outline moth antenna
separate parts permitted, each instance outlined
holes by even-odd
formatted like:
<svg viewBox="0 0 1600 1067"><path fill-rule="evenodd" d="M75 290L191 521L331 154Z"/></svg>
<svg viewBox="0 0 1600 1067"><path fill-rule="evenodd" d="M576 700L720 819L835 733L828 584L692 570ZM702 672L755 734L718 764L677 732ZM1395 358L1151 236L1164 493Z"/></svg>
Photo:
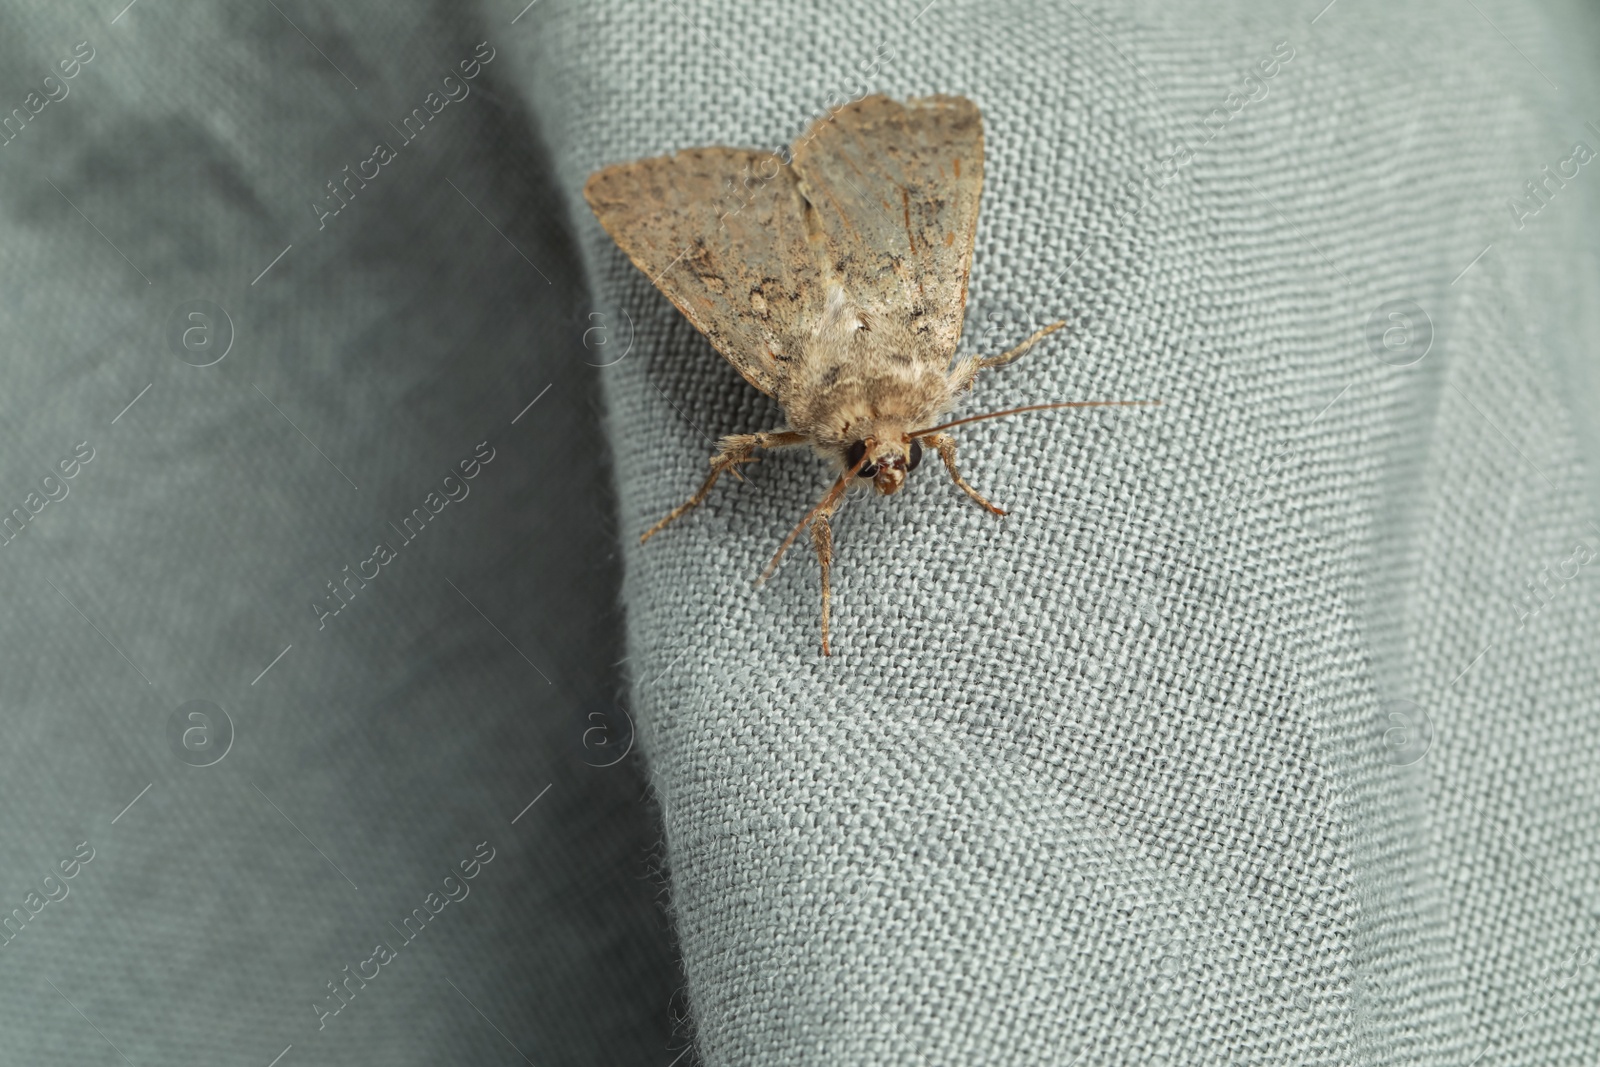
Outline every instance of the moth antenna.
<svg viewBox="0 0 1600 1067"><path fill-rule="evenodd" d="M845 492L852 479L866 462L873 443L870 437L862 456L849 470L845 472L816 505L805 514L790 532L756 582L757 587L770 578L784 554L792 545L809 522L815 517L817 513L833 503Z"/></svg>
<svg viewBox="0 0 1600 1067"><path fill-rule="evenodd" d="M1031 411L1066 408L1105 406L1158 406L1162 404L1162 400L1106 400L1050 403L1021 406L1010 409L970 416L925 429L911 432L908 436L918 438L964 424L1007 416Z"/></svg>

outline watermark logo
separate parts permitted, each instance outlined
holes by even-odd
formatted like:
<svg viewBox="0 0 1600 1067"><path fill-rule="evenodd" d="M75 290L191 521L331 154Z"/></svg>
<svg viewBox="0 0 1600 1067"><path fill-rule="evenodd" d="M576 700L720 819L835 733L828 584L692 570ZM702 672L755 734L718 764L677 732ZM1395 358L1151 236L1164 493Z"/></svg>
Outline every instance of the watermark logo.
<svg viewBox="0 0 1600 1067"><path fill-rule="evenodd" d="M218 703L202 700L192 700L183 704L172 712L168 719L167 736L170 748L181 761L193 767L210 767L221 761L231 749L234 738L234 727L228 714Z"/></svg>
<svg viewBox="0 0 1600 1067"><path fill-rule="evenodd" d="M83 466L93 460L96 454L95 449L86 440L78 443L71 455L58 461L56 470L42 476L39 483L43 496L36 490L27 493L20 505L9 506L0 503L0 547L9 544L51 503L63 501L70 493L70 487L67 483L81 472Z"/></svg>
<svg viewBox="0 0 1600 1067"><path fill-rule="evenodd" d="M1386 301L1371 313L1367 322L1365 333L1368 347L1380 361L1393 367L1404 367L1414 365L1426 356L1431 348L1434 336L1431 318L1416 302L1408 299Z"/></svg>
<svg viewBox="0 0 1600 1067"><path fill-rule="evenodd" d="M1393 766L1408 766L1417 762L1428 752L1433 740L1433 725L1429 716L1423 708L1408 700L1396 699L1384 703L1384 713L1388 726L1383 735L1385 760Z"/></svg>
<svg viewBox="0 0 1600 1067"><path fill-rule="evenodd" d="M194 367L208 367L220 362L231 350L235 334L231 318L223 307L211 300L197 298L184 301L175 306L167 319L165 333L167 347L185 363Z"/></svg>
<svg viewBox="0 0 1600 1067"><path fill-rule="evenodd" d="M604 368L618 364L632 352L636 330L631 316L623 309L608 305L601 308L589 309L580 323L582 327L581 342L589 358L584 361L591 367Z"/></svg>
<svg viewBox="0 0 1600 1067"><path fill-rule="evenodd" d="M1567 558L1553 565L1546 565L1536 577L1525 581L1526 590L1521 596L1521 604L1513 602L1513 609L1518 618L1518 630L1524 629L1530 619L1536 616L1555 599L1556 595L1579 574L1581 568L1594 560L1597 554L1585 541L1579 540ZM1553 577L1555 584L1550 584Z"/></svg>
<svg viewBox="0 0 1600 1067"><path fill-rule="evenodd" d="M377 180L382 171L399 157L399 150L417 140L429 125L452 103L465 101L471 94L469 82L480 74L483 67L495 58L496 50L485 40L477 45L472 58L461 60L458 65L459 77L454 70L441 77L440 90L430 91L422 101L400 120L400 125L388 123L398 136L395 142L375 141L370 155L358 161L353 172L347 163L339 174L325 182L326 193L309 205L320 231L326 229L327 220L340 214L370 182Z"/></svg>
<svg viewBox="0 0 1600 1067"><path fill-rule="evenodd" d="M598 768L611 767L622 761L630 753L635 737L635 729L630 714L619 705L614 710L621 718L622 730L616 718L602 711L591 711L586 718L590 724L582 734L581 743L587 757L584 762L590 766Z"/></svg>
<svg viewBox="0 0 1600 1067"><path fill-rule="evenodd" d="M59 876L54 869L39 881L44 893L31 888L19 906L14 906L0 914L0 948L4 948L24 931L29 923L35 920L48 905L64 901L70 894L70 886L66 883L78 874L84 865L94 859L95 851L88 841L82 841L76 846L72 856L58 861Z"/></svg>
<svg viewBox="0 0 1600 1067"><path fill-rule="evenodd" d="M359 559L354 572L347 563L342 566L338 584L330 579L325 584L330 595L309 603L319 623L319 631L326 629L327 620L340 614L370 582L375 581L387 566L399 558L401 550L417 539L449 504L462 502L470 496L470 484L495 457L497 452L487 440L477 445L472 456L460 460L456 467L443 476L439 488L428 492L419 505L397 525L391 520L387 524L396 537L376 542L370 556ZM374 565L371 574L364 569L368 563Z"/></svg>
<svg viewBox="0 0 1600 1067"><path fill-rule="evenodd" d="M59 77L54 72L43 77L39 88L29 91L18 106L12 106L8 112L0 113L0 146L7 145L21 134L44 110L50 103L64 101L72 91L69 82L79 74L84 66L95 58L96 51L87 40L75 45L71 56L58 60L56 67Z"/></svg>
<svg viewBox="0 0 1600 1067"><path fill-rule="evenodd" d="M401 951L420 936L450 904L463 902L471 893L470 882L497 856L497 850L486 840L476 845L472 857L460 861L439 883L441 890L430 891L397 925L391 920L388 925L399 936L392 939L385 933L384 940L376 942L370 954L364 957L358 953L354 971L347 963L334 976L323 983L329 994L310 1004L317 1017L319 1031L326 1028L327 1021L349 1007L358 994L379 977L387 967L398 959Z"/></svg>
<svg viewBox="0 0 1600 1067"><path fill-rule="evenodd" d="M1596 152L1583 142L1575 142L1568 155L1557 162L1553 171L1550 165L1543 166L1538 177L1526 181L1523 188L1525 194L1521 200L1508 198L1506 202L1518 230L1525 228L1528 220L1537 215L1554 200L1570 181L1578 177L1581 168L1596 157Z"/></svg>

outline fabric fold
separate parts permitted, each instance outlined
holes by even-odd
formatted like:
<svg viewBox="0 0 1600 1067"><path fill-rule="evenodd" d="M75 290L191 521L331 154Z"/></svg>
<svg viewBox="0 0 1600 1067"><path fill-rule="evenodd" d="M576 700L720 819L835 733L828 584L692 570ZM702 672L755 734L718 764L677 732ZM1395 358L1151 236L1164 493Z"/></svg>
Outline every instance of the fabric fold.
<svg viewBox="0 0 1600 1067"><path fill-rule="evenodd" d="M1546 1063L1591 1047L1600 981L1582 955L1595 943L1596 592L1581 545L1600 548L1582 442L1598 405L1569 369L1594 343L1595 272L1574 234L1596 232L1588 165L1544 179L1587 144L1594 17L1575 8L1332 7L1295 13L1245 2L1188 15L1151 3L1102 8L1041 4L762 7L704 2L540 7L528 45L528 85L579 233L596 301L631 322L632 354L602 372L618 481L634 707L664 830L696 1045L704 1063ZM709 347L593 222L578 191L599 166L701 145L772 147L857 84L899 97L960 92L983 109L988 169L961 353L996 352L1059 316L1070 325L1023 360L979 380L972 405L1156 395L1162 409L1042 414L974 425L961 435L965 473L1011 515L996 521L939 478L918 476L894 499L851 498L835 525L834 658L817 655L817 567L797 552L764 588L750 588L777 541L826 484L822 463L800 452L769 457L644 547L637 535L697 486L719 435L780 428L778 411Z"/></svg>

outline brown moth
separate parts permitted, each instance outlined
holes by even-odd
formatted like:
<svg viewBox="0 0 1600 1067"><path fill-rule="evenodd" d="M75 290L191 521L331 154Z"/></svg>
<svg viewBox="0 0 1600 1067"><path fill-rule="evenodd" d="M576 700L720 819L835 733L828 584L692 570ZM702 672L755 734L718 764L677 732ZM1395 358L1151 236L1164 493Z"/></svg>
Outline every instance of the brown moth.
<svg viewBox="0 0 1600 1067"><path fill-rule="evenodd" d="M995 516L1007 514L967 483L956 467L955 425L1031 410L1154 403L1160 401L1091 401L1039 404L938 423L981 370L1011 362L1065 323L1055 321L1000 355L954 358L961 334L985 162L980 110L967 98L941 95L898 102L877 94L846 106L811 125L793 147L789 164L758 150L711 146L604 168L588 178L583 194L600 222L630 258L752 386L777 400L788 419L787 429L722 437L702 487L642 535L641 543L705 499L721 474L753 460L754 451L808 444L838 471L834 485L791 531L761 577L768 577L799 534L809 527L822 572L822 653L828 656L832 517L855 478L868 479L879 494L893 495L932 447L957 486Z"/></svg>

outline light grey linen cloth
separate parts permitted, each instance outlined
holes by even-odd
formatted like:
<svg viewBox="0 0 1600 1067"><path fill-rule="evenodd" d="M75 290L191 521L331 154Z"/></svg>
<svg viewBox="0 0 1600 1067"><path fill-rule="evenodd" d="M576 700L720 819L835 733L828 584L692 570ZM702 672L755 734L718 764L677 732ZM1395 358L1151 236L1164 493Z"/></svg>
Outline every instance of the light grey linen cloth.
<svg viewBox="0 0 1600 1067"><path fill-rule="evenodd" d="M0 114L14 123L0 149L0 504L11 521L0 549L0 919L0 1064L523 1064L668 1063L687 1046L668 922L657 901L658 833L633 762L614 664L622 656L612 513L586 304L563 209L511 75L510 28L460 4L11 0L0 5ZM368 166L376 141L389 142L395 158Z"/></svg>
<svg viewBox="0 0 1600 1067"><path fill-rule="evenodd" d="M514 47L604 315L632 325L632 353L601 373L619 486L629 661L640 740L663 816L671 898L696 1045L706 1064L1553 1064L1600 1058L1600 855L1596 413L1600 413L1596 25L1592 6L1493 2L1104 4L897 0L889 5L504 1L493 18L533 25ZM836 524L835 657L818 656L816 564L797 551L761 591L750 585L782 536L827 485L823 465L800 453L775 454L645 547L637 535L699 483L717 435L780 426L780 411L743 382L614 246L581 203L581 183L595 167L707 143L770 147L792 141L809 114L862 88L894 94L964 93L983 108L987 172L962 352L997 351L1059 316L1070 326L1014 366L983 376L965 411L1063 399L1161 397L1161 409L1031 415L959 430L965 473L1011 515L985 515L926 464L897 499L853 499ZM881 45L894 59L863 76Z"/></svg>

